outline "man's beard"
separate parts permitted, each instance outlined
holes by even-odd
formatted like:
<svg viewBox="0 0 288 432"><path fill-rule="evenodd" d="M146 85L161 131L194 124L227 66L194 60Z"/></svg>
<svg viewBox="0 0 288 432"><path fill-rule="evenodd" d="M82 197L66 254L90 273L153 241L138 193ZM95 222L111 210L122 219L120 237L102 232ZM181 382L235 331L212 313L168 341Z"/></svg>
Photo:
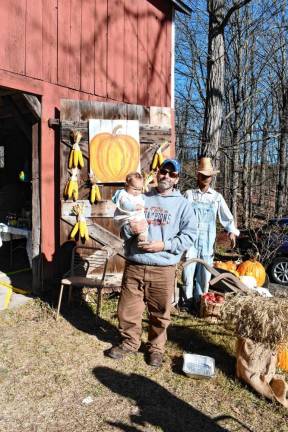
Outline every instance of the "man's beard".
<svg viewBox="0 0 288 432"><path fill-rule="evenodd" d="M173 188L173 183L172 185L169 181L165 180L162 180L158 182L157 188L159 192L163 192Z"/></svg>

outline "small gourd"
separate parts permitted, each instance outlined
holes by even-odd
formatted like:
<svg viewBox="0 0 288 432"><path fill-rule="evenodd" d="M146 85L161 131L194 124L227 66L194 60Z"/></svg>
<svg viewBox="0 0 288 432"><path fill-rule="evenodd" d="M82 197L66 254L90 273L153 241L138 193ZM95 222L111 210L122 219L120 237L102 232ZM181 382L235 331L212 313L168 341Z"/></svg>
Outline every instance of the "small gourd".
<svg viewBox="0 0 288 432"><path fill-rule="evenodd" d="M227 262L221 261L215 261L214 263L214 267L216 268L225 269L229 271L236 271L237 267L236 263L233 261L225 261Z"/></svg>

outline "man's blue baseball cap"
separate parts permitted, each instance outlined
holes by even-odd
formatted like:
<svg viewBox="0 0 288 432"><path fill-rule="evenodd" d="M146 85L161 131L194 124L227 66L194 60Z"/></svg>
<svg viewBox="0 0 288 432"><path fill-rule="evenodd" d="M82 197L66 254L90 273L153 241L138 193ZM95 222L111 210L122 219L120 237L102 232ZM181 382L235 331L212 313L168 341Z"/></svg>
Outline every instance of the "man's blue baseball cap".
<svg viewBox="0 0 288 432"><path fill-rule="evenodd" d="M179 173L181 169L181 165L179 161L175 159L166 159L162 164L160 167L161 170L161 168L165 168L165 166L169 164L173 166L175 172Z"/></svg>

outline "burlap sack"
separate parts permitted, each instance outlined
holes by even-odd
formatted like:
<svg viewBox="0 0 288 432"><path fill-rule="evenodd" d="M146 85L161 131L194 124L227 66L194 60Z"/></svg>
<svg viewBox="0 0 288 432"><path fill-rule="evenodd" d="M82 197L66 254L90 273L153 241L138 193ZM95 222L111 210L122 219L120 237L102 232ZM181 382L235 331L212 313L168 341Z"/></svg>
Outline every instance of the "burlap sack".
<svg viewBox="0 0 288 432"><path fill-rule="evenodd" d="M239 379L241 379L247 383L255 390L262 395L272 400L276 400L288 409L288 400L287 398L288 386L283 377L275 374L276 370L277 358L276 352L264 347L262 344L256 343L249 339L243 338L238 338L236 350L237 363L236 364L236 374Z"/></svg>

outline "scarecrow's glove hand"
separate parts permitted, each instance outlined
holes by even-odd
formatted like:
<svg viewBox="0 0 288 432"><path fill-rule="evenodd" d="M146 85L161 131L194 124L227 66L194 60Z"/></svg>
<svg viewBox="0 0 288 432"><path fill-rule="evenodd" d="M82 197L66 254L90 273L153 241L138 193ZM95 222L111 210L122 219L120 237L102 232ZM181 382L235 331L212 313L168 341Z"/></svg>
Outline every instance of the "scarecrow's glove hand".
<svg viewBox="0 0 288 432"><path fill-rule="evenodd" d="M235 248L236 244L236 235L233 233L229 233L229 238L231 243L231 247L234 248Z"/></svg>

